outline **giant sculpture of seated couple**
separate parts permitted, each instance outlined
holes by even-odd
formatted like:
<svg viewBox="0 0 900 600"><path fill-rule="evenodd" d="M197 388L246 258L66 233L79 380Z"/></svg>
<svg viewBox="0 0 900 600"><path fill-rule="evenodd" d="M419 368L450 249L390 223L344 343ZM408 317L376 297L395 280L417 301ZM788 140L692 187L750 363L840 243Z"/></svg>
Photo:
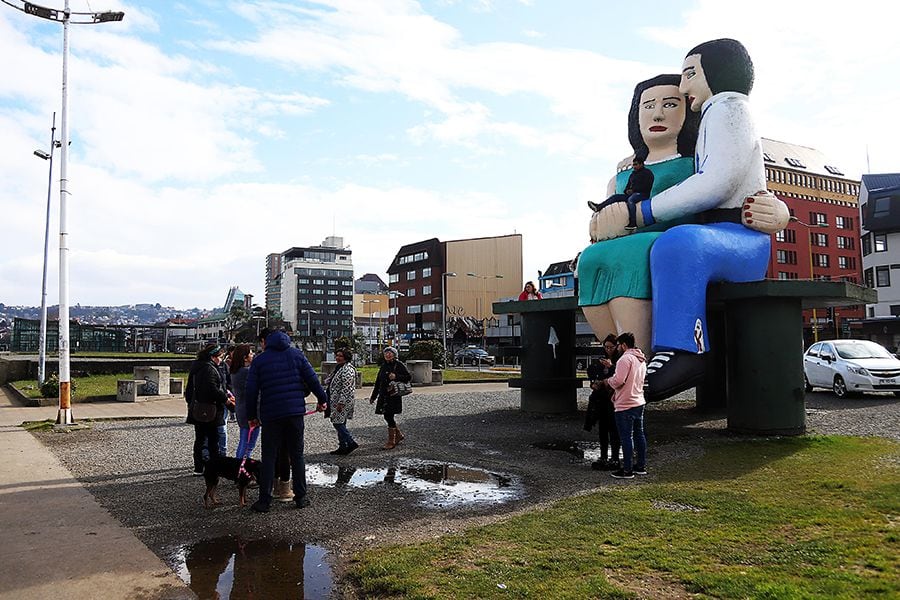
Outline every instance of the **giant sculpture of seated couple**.
<svg viewBox="0 0 900 600"><path fill-rule="evenodd" d="M744 282L764 279L770 252L770 235L786 227L790 214L784 203L766 190L761 143L750 116L748 96L753 83L753 64L743 44L727 38L703 43L687 53L680 75L661 75L636 85L629 114L629 140L635 153L622 162L607 191L612 201L600 203L590 222L591 243L578 259L579 303L595 334L602 339L608 333L634 332L638 347L652 350L645 392L648 400L660 400L695 386L703 379L709 346L706 316L706 287L714 281ZM654 177L648 198L624 194L634 157L642 160ZM629 203L614 201L631 197L632 204L629 224Z"/></svg>

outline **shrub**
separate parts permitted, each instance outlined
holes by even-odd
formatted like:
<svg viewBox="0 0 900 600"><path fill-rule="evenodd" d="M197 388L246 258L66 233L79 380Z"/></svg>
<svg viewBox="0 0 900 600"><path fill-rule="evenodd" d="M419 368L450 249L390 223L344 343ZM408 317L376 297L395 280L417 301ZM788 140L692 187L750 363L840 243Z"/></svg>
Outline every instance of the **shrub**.
<svg viewBox="0 0 900 600"><path fill-rule="evenodd" d="M57 373L53 373L48 376L40 387L42 397L47 398L59 397L59 378ZM76 383L74 379L70 379L70 397L74 398L76 394Z"/></svg>
<svg viewBox="0 0 900 600"><path fill-rule="evenodd" d="M437 340L423 340L412 343L407 358L414 360L432 360L432 368L442 369L446 366L443 346L441 342Z"/></svg>

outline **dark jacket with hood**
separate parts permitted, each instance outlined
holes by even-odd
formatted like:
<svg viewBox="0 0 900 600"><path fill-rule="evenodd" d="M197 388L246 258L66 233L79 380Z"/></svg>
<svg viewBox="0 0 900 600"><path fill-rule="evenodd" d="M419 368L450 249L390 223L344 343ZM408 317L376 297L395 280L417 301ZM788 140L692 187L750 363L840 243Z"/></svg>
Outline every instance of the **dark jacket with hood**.
<svg viewBox="0 0 900 600"><path fill-rule="evenodd" d="M405 365L396 358L392 361L384 361L378 372L371 396L372 401L378 397L378 402L377 407L382 407L385 412L396 414L402 413L402 396L388 396L388 388L390 381L389 374L394 373L396 381L407 383L411 381L412 377Z"/></svg>
<svg viewBox="0 0 900 600"><path fill-rule="evenodd" d="M267 336L265 351L255 357L250 366L244 394L246 398L255 398L259 395L258 412L256 402L246 402L248 420L259 419L262 424L281 418L305 415L306 410L305 399L311 391L321 403L327 403L327 396L314 370L302 351L291 346L289 337L283 331L276 331Z"/></svg>
<svg viewBox="0 0 900 600"><path fill-rule="evenodd" d="M216 405L216 417L212 423L216 425L224 425L225 404L227 399L227 395L225 387L216 365L209 359L202 360L198 359L192 365L189 372L185 393L185 398L188 405L188 412L187 423L198 425L191 415L191 407L193 402L211 403Z"/></svg>

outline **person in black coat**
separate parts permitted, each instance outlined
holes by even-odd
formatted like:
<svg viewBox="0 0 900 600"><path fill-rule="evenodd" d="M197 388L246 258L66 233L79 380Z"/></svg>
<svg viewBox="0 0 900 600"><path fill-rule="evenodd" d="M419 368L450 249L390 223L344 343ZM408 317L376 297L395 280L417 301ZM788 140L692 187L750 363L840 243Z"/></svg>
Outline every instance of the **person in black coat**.
<svg viewBox="0 0 900 600"><path fill-rule="evenodd" d="M207 344L198 354L190 369L185 392L185 396L188 407L187 423L195 425L195 439L193 449L194 475L202 475L204 466L203 453L204 445L207 447L210 461L219 456L219 428L225 425L225 410L229 397L217 366L221 363L223 356L223 349L216 344ZM192 415L192 407L195 402L214 404L216 408L215 418L211 422L203 423L196 421Z"/></svg>
<svg viewBox="0 0 900 600"><path fill-rule="evenodd" d="M615 368L615 363L618 358L616 354L616 335L610 334L604 339L604 352L588 366L588 375L592 391L589 400L584 429L590 431L598 423L599 440L601 445L601 455L599 459L591 464L594 470L613 470L618 468L618 460L620 444L610 389L601 382L614 374Z"/></svg>
<svg viewBox="0 0 900 600"><path fill-rule="evenodd" d="M388 347L383 350L384 361L379 370L370 399L370 403L377 401L375 414L382 414L388 426L388 440L383 449L391 449L401 442L405 437L396 424L395 415L402 413L402 396L389 394L389 388L391 381L398 381L406 383L411 382L411 376L405 365L397 359L397 350L393 347Z"/></svg>

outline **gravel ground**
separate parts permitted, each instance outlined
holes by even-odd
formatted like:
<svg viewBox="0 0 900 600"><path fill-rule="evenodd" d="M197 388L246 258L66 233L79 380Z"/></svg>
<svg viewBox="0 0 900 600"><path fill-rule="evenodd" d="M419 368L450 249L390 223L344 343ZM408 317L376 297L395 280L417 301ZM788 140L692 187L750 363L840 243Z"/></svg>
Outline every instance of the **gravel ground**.
<svg viewBox="0 0 900 600"><path fill-rule="evenodd" d="M543 449L535 445L569 447L572 441L596 441L596 434L582 430L583 415L544 417L520 413L518 391L414 395L404 402L405 412L397 420L407 438L395 451L382 450L387 428L366 402L360 402L350 427L361 447L348 458L328 455L337 443L331 424L318 415L308 417L305 442L308 470L331 475L329 485L310 486L311 507L299 511L290 503L276 503L268 515L259 515L238 507L235 486L224 480L218 491L222 506L209 511L202 508L203 479L190 476L193 428L174 418L97 422L88 429L61 434L48 431L36 433L112 515L134 531L147 546L171 565L180 547L199 541L239 534L242 538L319 544L327 549L338 576L351 553L373 544L431 538L478 523L484 523L570 495L624 483L590 469L590 451L583 462L573 453ZM724 415L704 415L692 410L692 391L666 402L650 405L646 417L650 451L650 479L668 463L698 455L702 438L735 438L725 433ZM878 436L900 439L900 401L889 395L839 400L826 393L807 394L807 425L810 432ZM421 491L421 486L399 484L403 476L433 470L415 460L485 469L489 482L503 481L498 502L458 503L452 497ZM356 467L367 484L360 486L333 484L339 467ZM383 481L386 468L397 467L400 477L390 483ZM237 426L229 424L229 452L236 448ZM585 409L588 390L580 391L579 406ZM458 476L478 481L478 471ZM350 592L339 587L336 596ZM249 491L251 503L257 492Z"/></svg>

